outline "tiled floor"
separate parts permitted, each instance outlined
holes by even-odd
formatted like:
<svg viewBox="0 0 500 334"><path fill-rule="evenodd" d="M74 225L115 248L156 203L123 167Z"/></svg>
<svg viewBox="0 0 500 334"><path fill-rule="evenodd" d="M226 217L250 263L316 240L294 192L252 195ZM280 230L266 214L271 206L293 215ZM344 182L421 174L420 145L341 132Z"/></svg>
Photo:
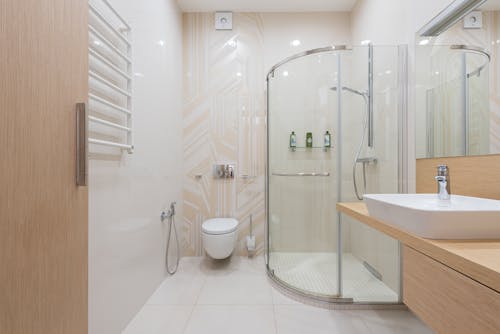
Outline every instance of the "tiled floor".
<svg viewBox="0 0 500 334"><path fill-rule="evenodd" d="M263 258L248 259L244 257L232 257L230 262L215 263L201 258L183 258L177 273L165 280L123 332L125 334L209 334L213 333L222 334L295 334L323 333L336 334L355 334L359 333L376 334L431 334L432 332L408 311L385 311L327 310L301 304L284 296L270 285L265 274Z"/></svg>

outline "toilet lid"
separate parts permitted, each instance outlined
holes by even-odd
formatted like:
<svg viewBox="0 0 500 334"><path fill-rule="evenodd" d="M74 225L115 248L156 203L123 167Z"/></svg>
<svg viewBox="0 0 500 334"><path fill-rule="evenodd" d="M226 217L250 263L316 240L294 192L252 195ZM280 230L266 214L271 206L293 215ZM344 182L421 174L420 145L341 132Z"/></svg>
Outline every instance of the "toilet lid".
<svg viewBox="0 0 500 334"><path fill-rule="evenodd" d="M215 219L210 219L206 221L202 224L202 232L209 234L224 234L233 232L237 229L238 223L237 219L231 218L213 218Z"/></svg>

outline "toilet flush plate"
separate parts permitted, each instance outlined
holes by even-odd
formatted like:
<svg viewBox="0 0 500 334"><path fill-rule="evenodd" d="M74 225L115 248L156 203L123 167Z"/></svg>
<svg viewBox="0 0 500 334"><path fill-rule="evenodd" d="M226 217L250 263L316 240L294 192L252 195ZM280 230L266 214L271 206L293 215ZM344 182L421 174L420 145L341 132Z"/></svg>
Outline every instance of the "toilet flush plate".
<svg viewBox="0 0 500 334"><path fill-rule="evenodd" d="M215 164L213 167L213 177L216 179L234 179L235 165L233 164Z"/></svg>

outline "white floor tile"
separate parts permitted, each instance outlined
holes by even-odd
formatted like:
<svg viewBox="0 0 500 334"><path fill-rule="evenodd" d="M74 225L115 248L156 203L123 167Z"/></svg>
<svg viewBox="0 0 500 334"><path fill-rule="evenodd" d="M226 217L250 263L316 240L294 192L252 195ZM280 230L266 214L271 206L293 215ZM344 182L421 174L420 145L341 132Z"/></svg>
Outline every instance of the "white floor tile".
<svg viewBox="0 0 500 334"><path fill-rule="evenodd" d="M209 305L204 306L200 305L195 307L186 329L185 334L276 334L273 307L271 306L251 306L231 305L233 306Z"/></svg>
<svg viewBox="0 0 500 334"><path fill-rule="evenodd" d="M288 297L273 287L272 288L272 292L273 304L278 305L305 305Z"/></svg>
<svg viewBox="0 0 500 334"><path fill-rule="evenodd" d="M123 334L182 334L187 324L189 318L193 309L193 306L179 306L157 305L145 305L122 333Z"/></svg>
<svg viewBox="0 0 500 334"><path fill-rule="evenodd" d="M155 292L150 298L147 303L149 305L153 304L160 305L194 305L205 282L205 276L200 276L181 274L176 274L173 276L166 278Z"/></svg>
<svg viewBox="0 0 500 334"><path fill-rule="evenodd" d="M376 311L357 311L359 315L370 330L369 334L433 334L433 331L430 329L414 315L410 311L388 310L378 310Z"/></svg>
<svg viewBox="0 0 500 334"><path fill-rule="evenodd" d="M351 311L329 310L309 306L297 305L275 305L275 314L278 334L303 334L307 333L322 334L364 334L368 333L368 329L364 322Z"/></svg>
<svg viewBox="0 0 500 334"><path fill-rule="evenodd" d="M265 275L265 267L264 258L261 256L251 258L240 256L234 256L229 259L221 260L214 260L204 256L200 262L199 269L202 273L208 276L230 276L235 274L240 275Z"/></svg>
<svg viewBox="0 0 500 334"><path fill-rule="evenodd" d="M200 294L198 300L198 305L225 305L229 304L234 305L272 305L272 294L270 285L265 276L261 275L233 275L231 276L224 276L218 277L210 276L206 278L206 281Z"/></svg>
<svg viewBox="0 0 500 334"><path fill-rule="evenodd" d="M182 258L177 274L165 279L143 308L125 330L123 334L171 334L182 333L195 334L199 333L238 334L254 333L265 334L270 333L277 334L320 334L324 333L333 334L433 334L430 330L409 311L389 311L327 310L302 304L284 295L272 287L266 275L263 257L252 259L241 257L232 257L230 261L214 261L203 257Z"/></svg>

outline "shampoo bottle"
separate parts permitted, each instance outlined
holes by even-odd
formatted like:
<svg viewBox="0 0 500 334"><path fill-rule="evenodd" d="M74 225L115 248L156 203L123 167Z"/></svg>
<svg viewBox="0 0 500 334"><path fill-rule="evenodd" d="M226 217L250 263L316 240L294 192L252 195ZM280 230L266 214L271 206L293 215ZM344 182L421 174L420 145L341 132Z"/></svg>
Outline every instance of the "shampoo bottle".
<svg viewBox="0 0 500 334"><path fill-rule="evenodd" d="M312 134L311 132L307 132L306 135L306 147L308 148L312 148L313 146L313 139Z"/></svg>
<svg viewBox="0 0 500 334"><path fill-rule="evenodd" d="M324 136L324 147L326 148L330 148L331 146L331 136L329 132L330 131L326 131L325 135Z"/></svg>
<svg viewBox="0 0 500 334"><path fill-rule="evenodd" d="M290 135L289 146L291 148L295 148L296 146L296 135L294 131L292 131Z"/></svg>

